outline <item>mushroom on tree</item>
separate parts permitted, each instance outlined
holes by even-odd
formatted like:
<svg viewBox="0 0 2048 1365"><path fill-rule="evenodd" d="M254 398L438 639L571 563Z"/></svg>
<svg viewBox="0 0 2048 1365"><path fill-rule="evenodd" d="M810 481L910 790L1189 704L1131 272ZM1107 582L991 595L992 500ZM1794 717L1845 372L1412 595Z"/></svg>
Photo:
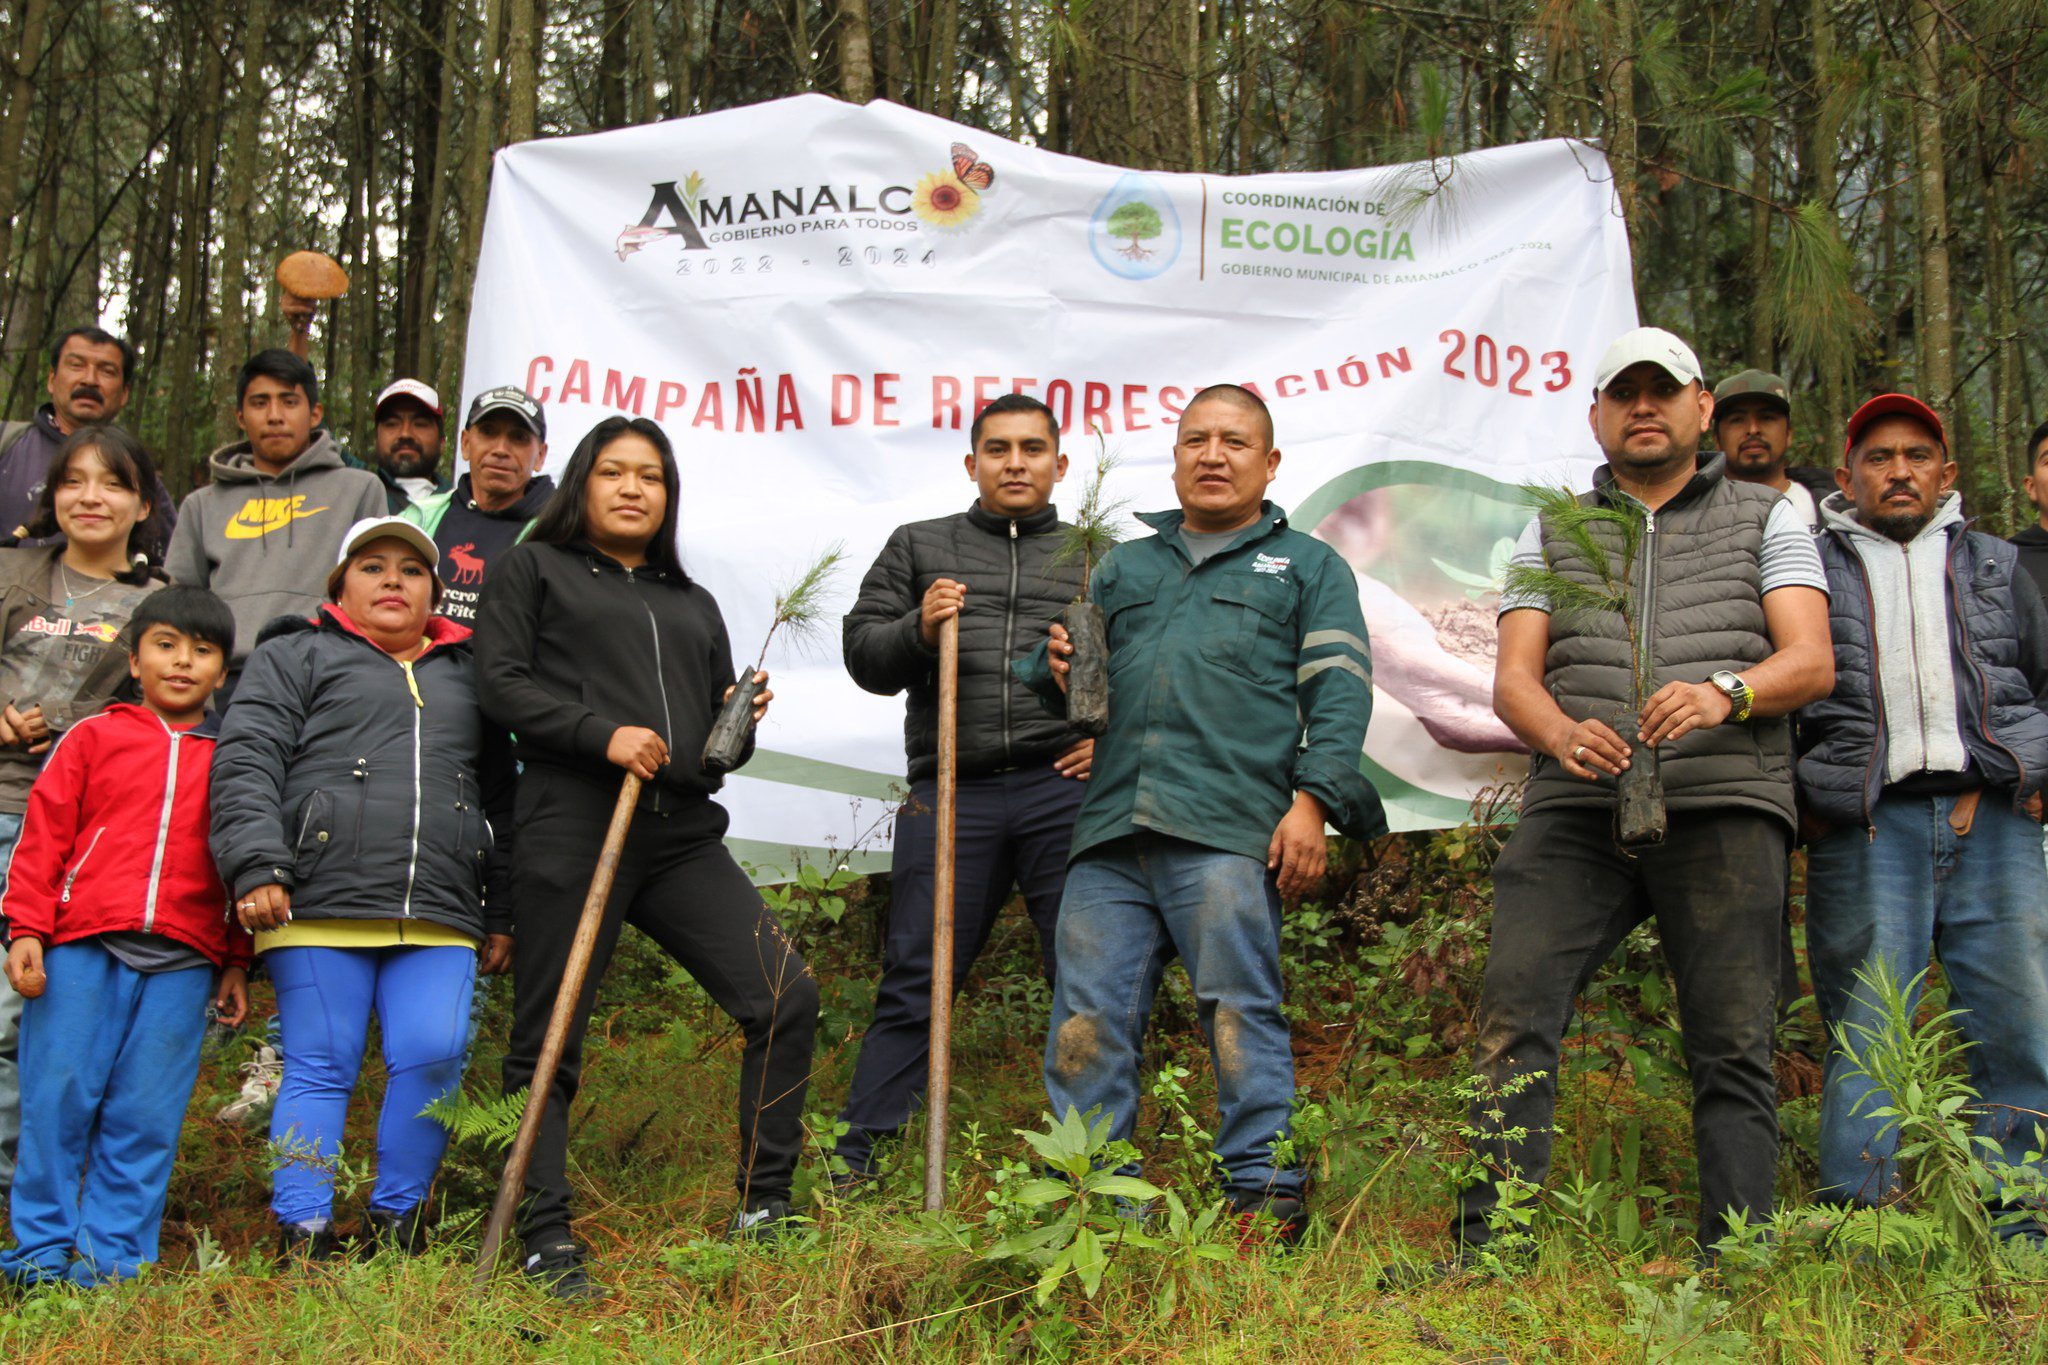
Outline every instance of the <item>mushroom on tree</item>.
<svg viewBox="0 0 2048 1365"><path fill-rule="evenodd" d="M754 724L753 707L762 687L757 681L769 647L779 630L801 647L816 642L827 618L828 595L845 559L843 544L836 543L777 595L769 628L755 662L736 683L713 724L700 757L701 768L706 774L721 775L738 766Z"/></svg>

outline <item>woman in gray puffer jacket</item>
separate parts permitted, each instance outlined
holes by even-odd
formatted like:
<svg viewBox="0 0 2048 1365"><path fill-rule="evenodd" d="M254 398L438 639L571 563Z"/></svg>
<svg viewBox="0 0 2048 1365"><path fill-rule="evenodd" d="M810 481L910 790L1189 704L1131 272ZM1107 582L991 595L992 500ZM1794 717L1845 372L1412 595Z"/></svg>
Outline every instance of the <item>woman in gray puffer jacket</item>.
<svg viewBox="0 0 2048 1365"><path fill-rule="evenodd" d="M512 773L508 745L479 710L468 630L430 613L440 596L435 545L420 529L396 518L372 518L350 529L318 620L280 618L265 628L225 718L213 765L211 841L217 864L276 987L284 1066L271 1132L285 1159L274 1178L272 1206L280 1225L280 1261L323 1258L333 1253L331 1159L339 1145L372 1014L378 1021L390 1080L379 1125L377 1175L367 1214L371 1240L409 1252L424 1246L426 1195L445 1148L447 1131L421 1111L457 1086L465 1063L475 974L504 971L511 948L504 877Z"/></svg>

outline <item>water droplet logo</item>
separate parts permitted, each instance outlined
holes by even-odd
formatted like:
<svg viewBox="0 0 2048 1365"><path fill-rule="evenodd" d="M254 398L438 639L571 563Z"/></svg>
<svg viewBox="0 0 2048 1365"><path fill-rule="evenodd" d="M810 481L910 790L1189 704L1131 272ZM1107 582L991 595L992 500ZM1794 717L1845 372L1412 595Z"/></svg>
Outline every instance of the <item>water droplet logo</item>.
<svg viewBox="0 0 2048 1365"><path fill-rule="evenodd" d="M1110 273L1125 280L1145 280L1161 275L1177 261L1183 238L1179 217L1163 187L1150 177L1136 172L1123 175L1097 205L1090 226L1090 246L1095 259Z"/></svg>

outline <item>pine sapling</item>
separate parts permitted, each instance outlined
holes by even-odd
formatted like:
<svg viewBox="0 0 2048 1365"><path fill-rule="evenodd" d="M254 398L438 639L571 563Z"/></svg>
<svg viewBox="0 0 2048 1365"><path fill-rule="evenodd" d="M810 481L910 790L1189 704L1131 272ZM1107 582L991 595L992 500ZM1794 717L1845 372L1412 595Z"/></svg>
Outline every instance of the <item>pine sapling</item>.
<svg viewBox="0 0 2048 1365"><path fill-rule="evenodd" d="M1083 735L1100 736L1108 726L1108 684L1106 624L1100 607L1091 598L1094 568L1117 542L1116 524L1128 505L1128 499L1109 496L1105 481L1119 461L1098 435L1098 451L1094 469L1071 525L1051 560L1054 566L1079 560L1082 568L1082 589L1077 599L1062 611L1060 620L1074 649L1069 658L1067 701L1069 723Z"/></svg>
<svg viewBox="0 0 2048 1365"><path fill-rule="evenodd" d="M754 724L753 707L762 687L757 681L770 646L779 632L801 650L815 645L825 632L835 580L844 568L844 544L836 543L776 595L772 619L754 664L743 674L724 703L706 741L700 760L703 772L713 775L724 774L739 765Z"/></svg>

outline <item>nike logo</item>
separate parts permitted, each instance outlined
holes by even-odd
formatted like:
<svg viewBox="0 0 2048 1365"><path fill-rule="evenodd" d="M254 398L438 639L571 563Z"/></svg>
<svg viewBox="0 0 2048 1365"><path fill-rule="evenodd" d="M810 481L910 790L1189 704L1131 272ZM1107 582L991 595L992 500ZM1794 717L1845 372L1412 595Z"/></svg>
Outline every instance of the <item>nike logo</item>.
<svg viewBox="0 0 2048 1365"><path fill-rule="evenodd" d="M224 533L228 539L255 539L287 526L293 522L328 510L326 506L310 508L303 507L307 495L296 495L288 498L250 498L225 526Z"/></svg>

